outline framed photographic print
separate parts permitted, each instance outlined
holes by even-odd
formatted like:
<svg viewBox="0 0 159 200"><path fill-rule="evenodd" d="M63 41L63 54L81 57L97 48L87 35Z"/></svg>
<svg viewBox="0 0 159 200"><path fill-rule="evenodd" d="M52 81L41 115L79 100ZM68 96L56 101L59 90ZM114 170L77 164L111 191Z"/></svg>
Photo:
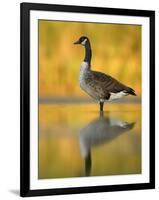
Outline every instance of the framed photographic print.
<svg viewBox="0 0 159 200"><path fill-rule="evenodd" d="M21 10L21 157L20 192L21 196L28 196L62 194L85 193L128 190L149 189L155 188L155 12L147 10L136 10L98 7L84 7L80 6L21 3Z"/></svg>

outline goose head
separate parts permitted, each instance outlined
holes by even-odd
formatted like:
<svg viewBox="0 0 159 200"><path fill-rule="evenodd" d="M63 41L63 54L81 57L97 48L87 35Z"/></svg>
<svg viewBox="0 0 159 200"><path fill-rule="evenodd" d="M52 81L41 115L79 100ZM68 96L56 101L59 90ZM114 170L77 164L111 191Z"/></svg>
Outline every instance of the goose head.
<svg viewBox="0 0 159 200"><path fill-rule="evenodd" d="M82 36L75 42L73 43L75 44L79 44L83 46L87 46L85 45L89 44L89 40L88 37L84 36Z"/></svg>

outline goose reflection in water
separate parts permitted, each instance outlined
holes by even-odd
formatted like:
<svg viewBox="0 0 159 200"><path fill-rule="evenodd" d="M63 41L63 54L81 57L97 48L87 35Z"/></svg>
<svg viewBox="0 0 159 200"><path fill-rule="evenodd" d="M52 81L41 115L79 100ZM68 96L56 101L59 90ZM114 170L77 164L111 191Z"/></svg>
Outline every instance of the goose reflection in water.
<svg viewBox="0 0 159 200"><path fill-rule="evenodd" d="M106 118L103 113L104 112L101 112L99 117L96 119L92 121L80 130L79 138L80 140L80 148L81 154L83 158L85 161L85 175L88 176L90 175L91 171L92 162L91 157L91 148L97 146L98 146L104 143L104 144L109 142L113 140L121 134L130 130L134 127L135 123L136 122L129 123L119 119L115 119L108 116Z"/></svg>

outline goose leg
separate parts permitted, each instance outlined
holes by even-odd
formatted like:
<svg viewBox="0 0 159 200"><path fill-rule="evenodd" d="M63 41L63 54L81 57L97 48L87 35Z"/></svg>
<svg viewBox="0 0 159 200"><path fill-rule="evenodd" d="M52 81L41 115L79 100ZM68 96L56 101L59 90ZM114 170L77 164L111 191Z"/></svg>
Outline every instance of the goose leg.
<svg viewBox="0 0 159 200"><path fill-rule="evenodd" d="M104 102L100 101L100 111L103 112Z"/></svg>

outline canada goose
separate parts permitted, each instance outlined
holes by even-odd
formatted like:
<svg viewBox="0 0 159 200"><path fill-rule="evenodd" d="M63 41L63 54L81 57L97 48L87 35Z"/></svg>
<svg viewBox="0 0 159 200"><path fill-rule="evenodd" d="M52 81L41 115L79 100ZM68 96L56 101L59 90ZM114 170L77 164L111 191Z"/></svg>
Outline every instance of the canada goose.
<svg viewBox="0 0 159 200"><path fill-rule="evenodd" d="M116 119L111 117L110 118L108 114L107 117L104 117L103 112L98 118L92 121L81 129L80 132L79 137L80 149L82 158L85 160L85 173L88 177L90 175L91 171L92 162L91 153L92 148L100 146L100 145L108 143L115 139L122 134L129 131L134 128L135 124L135 122L133 122L129 123L120 119Z"/></svg>
<svg viewBox="0 0 159 200"><path fill-rule="evenodd" d="M109 101L121 98L130 94L136 96L135 91L131 88L119 82L119 81L112 77L108 75L101 72L91 70L91 62L92 54L91 45L89 39L85 36L81 36L78 41L74 42L74 44L79 44L85 47L85 55L84 60L81 64L80 71L80 75L79 79L80 83L80 87L93 98L99 102L100 106L100 111L103 111L104 102L108 100Z"/></svg>

